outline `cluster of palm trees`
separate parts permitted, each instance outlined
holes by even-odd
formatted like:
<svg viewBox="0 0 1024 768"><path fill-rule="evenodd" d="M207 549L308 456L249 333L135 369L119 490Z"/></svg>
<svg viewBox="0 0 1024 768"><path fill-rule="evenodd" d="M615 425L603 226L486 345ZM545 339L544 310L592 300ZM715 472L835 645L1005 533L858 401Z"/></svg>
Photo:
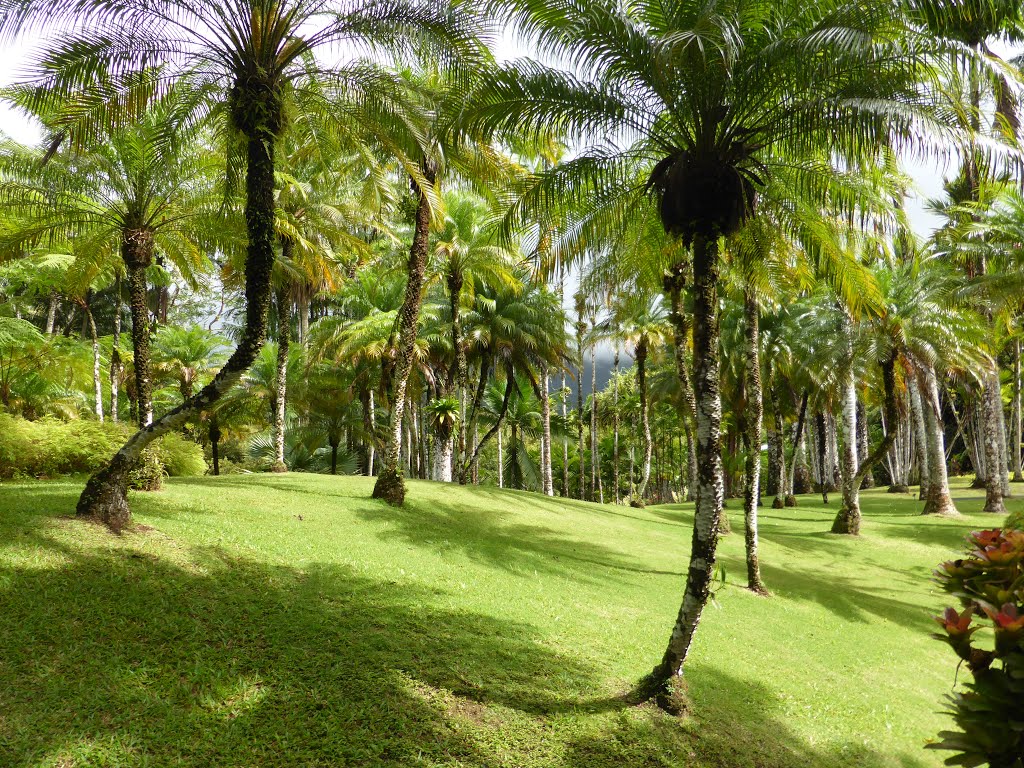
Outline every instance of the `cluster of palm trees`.
<svg viewBox="0 0 1024 768"><path fill-rule="evenodd" d="M481 455L499 445L501 480L553 494L559 441L563 493L569 493L569 432L575 426L576 493L641 503L649 492L657 403L674 405L673 431L687 442L677 481L697 502L685 591L666 653L637 691L669 706L709 593L725 495L742 487L750 588L764 593L756 558L764 421L770 422L766 483L782 506L813 478L819 492L842 494L833 533L859 533L859 489L882 463L896 488L918 475L929 512L954 514L946 480L948 413L995 512L1020 466L1019 346L1016 337L1021 202L1007 189L1019 178L1017 69L988 45L1020 32L1020 8L1004 2L727 0L620 3L609 0L495 0L486 4L299 0L245 0L227 5L168 0L0 0L0 39L13 40L45 25L61 33L5 97L43 124L48 140L37 150L7 144L2 152L3 255L70 259L59 289L32 289L52 330L62 303L81 308L92 344L95 382L102 358L94 309L100 289L112 298L111 402L121 390L120 305L125 294L131 317L130 401L140 429L84 490L77 510L118 530L129 522L127 476L146 446L163 433L202 421L214 447L230 421L231 393L262 354L269 331L277 338L268 407L274 467L286 469L290 401L306 400L296 427L322 430L336 470L343 440L377 479L373 496L401 505L407 473L466 483L479 476ZM181 402L154 416L151 309L160 318L178 287L233 296L234 341L174 370ZM589 483L583 390L585 358L600 338L634 358L640 469L635 487L620 478L620 376L611 378L612 461L601 461L601 395L590 399ZM960 165L945 207L948 223L926 247L909 234L898 157L952 155ZM486 44L499 24L523 34L544 58L496 63ZM581 267L571 336L563 308L565 275ZM999 372L1012 345L1013 405L1006 419ZM569 420L565 371L577 381L576 415ZM289 397L290 368L302 381Z"/></svg>

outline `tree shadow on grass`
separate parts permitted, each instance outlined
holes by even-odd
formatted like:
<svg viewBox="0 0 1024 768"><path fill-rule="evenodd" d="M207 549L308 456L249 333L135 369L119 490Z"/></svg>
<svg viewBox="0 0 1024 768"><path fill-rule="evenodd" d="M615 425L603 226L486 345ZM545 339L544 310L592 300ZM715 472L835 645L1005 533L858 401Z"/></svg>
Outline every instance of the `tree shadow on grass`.
<svg viewBox="0 0 1024 768"><path fill-rule="evenodd" d="M357 515L365 520L390 524L379 535L385 540L396 539L417 547L429 547L439 552L460 550L473 560L517 574L531 574L535 572L570 574L574 580L585 583L596 583L613 579L630 578L636 575L682 578L681 572L654 569L614 549L543 526L515 522L515 515L479 504L471 505L461 503L461 497L457 497L443 507L432 503L408 500L402 509L380 503L371 503L357 507Z"/></svg>
<svg viewBox="0 0 1024 768"><path fill-rule="evenodd" d="M528 626L480 615L436 608L425 591L368 581L338 566L312 566L303 571L230 557L215 549L196 551L178 565L132 545L146 536L134 533L107 551L64 546L43 533L31 533L33 546L61 555L63 568L3 568L0 617L0 764L8 767L53 764L242 766L498 764L477 732L452 710L458 702L486 706L499 720L503 712L530 717L573 710L598 711L623 707L617 699L591 699L599 672L536 644Z"/></svg>
<svg viewBox="0 0 1024 768"><path fill-rule="evenodd" d="M917 745L908 745L905 752L898 754L852 742L844 742L812 746L788 725L778 695L758 681L737 678L721 668L692 664L687 675L690 694L695 703L695 713L680 724L647 707L605 713L601 729L574 739L563 763L566 768L581 766L629 766L633 768L676 768L693 765L709 768L922 768L935 765ZM680 750L681 738L685 749Z"/></svg>

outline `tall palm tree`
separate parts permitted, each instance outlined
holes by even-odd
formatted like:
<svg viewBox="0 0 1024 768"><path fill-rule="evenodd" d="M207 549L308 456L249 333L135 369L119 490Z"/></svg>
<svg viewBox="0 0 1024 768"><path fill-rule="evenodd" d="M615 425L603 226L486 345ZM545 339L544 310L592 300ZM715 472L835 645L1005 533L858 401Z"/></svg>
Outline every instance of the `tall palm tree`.
<svg viewBox="0 0 1024 768"><path fill-rule="evenodd" d="M85 143L91 127L128 116L147 93L174 79L186 84L195 96L193 114L214 110L244 146L246 246L245 277L245 328L236 349L214 379L196 395L133 436L106 467L90 479L78 503L78 515L98 517L116 531L131 520L126 495L128 474L147 445L220 398L255 360L266 336L274 258L274 174L277 142L287 130L289 106L315 90L296 86L303 78L330 82L339 97L377 108L378 69L362 62L340 65L330 72L320 72L312 55L320 47L343 44L419 53L429 41L444 61L471 37L463 14L446 5L391 0L348 6L341 13L317 0L242 0L229 6L172 0L115 5L99 0L0 0L0 40L9 41L45 22L57 41L39 64L42 86L26 86L28 103L46 104L69 93L81 93L81 108L66 110L53 127ZM133 260L152 252L154 242L144 229L129 241ZM364 132L365 122L347 126L350 132ZM323 111L352 116L336 108Z"/></svg>
<svg viewBox="0 0 1024 768"><path fill-rule="evenodd" d="M679 0L670 4L623 5L609 0L581 4L564 0L514 0L494 4L506 18L586 73L585 79L529 61L514 61L493 77L467 108L467 119L498 131L519 132L557 125L582 143L595 134L608 138L601 146L534 178L509 218L523 223L531 210L558 203L582 212L571 219L571 238L595 238L609 230L609 223L642 215L645 189L655 193L663 227L693 250L694 350L698 472L697 508L685 594L665 655L639 691L668 705L670 682L680 674L710 590L723 494L721 459L718 339L719 238L733 233L757 206L757 189L782 166L797 167L808 180L832 169L816 160L824 149L830 157L867 158L889 141L911 141L918 118L925 116L926 89L919 86L927 41L908 32L900 3L878 2L869 4L777 2L765 6L734 0Z"/></svg>

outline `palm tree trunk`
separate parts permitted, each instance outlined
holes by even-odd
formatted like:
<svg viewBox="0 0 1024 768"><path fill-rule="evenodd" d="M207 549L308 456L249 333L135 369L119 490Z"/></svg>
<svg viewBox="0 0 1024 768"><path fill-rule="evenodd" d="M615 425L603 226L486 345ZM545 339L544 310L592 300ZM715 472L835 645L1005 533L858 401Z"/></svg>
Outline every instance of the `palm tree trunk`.
<svg viewBox="0 0 1024 768"><path fill-rule="evenodd" d="M673 268L670 275L665 281L670 303L670 319L673 329L676 370L686 405L686 412L680 416L687 442L687 501L693 501L698 487L696 451L693 426L696 420L696 402L692 384L686 362L685 352L689 335L689 322L682 306L682 291L685 286L687 269L687 264L680 264Z"/></svg>
<svg viewBox="0 0 1024 768"><path fill-rule="evenodd" d="M100 348L95 320L90 306L91 292L90 290L82 304L86 320L88 325L92 348L93 360L94 411L98 420L102 423L104 418L101 361Z"/></svg>
<svg viewBox="0 0 1024 768"><path fill-rule="evenodd" d="M586 500L586 463L584 439L583 406L583 394L582 390L584 369L584 354L583 335L586 329L586 324L583 318L583 309L582 298L577 298L577 305L577 395L578 435L579 467L579 500Z"/></svg>
<svg viewBox="0 0 1024 768"><path fill-rule="evenodd" d="M613 369L613 491L615 504L620 504L620 463L619 440L619 382L618 378L620 358L619 342L616 337L614 350Z"/></svg>
<svg viewBox="0 0 1024 768"><path fill-rule="evenodd" d="M1022 417L1021 368L1021 341L1017 337L1014 341L1013 364L1013 401L1008 444L1010 463L1014 482L1024 482L1024 468L1022 468L1021 451Z"/></svg>
<svg viewBox="0 0 1024 768"><path fill-rule="evenodd" d="M460 300L464 277L459 272L449 272L447 279L452 325L452 340L456 363L455 367L457 396L459 404L459 412L457 428L457 441L453 453L453 464L460 467L466 454L467 432L467 398L469 374L467 357L463 344L461 322L461 304Z"/></svg>
<svg viewBox="0 0 1024 768"><path fill-rule="evenodd" d="M47 319L45 329L45 334L51 336L55 334L56 328L56 318L60 303L59 294L55 292L51 292L49 297Z"/></svg>
<svg viewBox="0 0 1024 768"><path fill-rule="evenodd" d="M921 394L916 378L912 376L907 376L907 386L910 396L911 416L914 433L915 453L919 470L919 499L924 500L928 499L928 486L930 474L929 469L929 456L927 448L927 435Z"/></svg>
<svg viewBox="0 0 1024 768"><path fill-rule="evenodd" d="M499 424L497 432L497 464L498 486L500 488L504 488L504 461L503 450L502 431Z"/></svg>
<svg viewBox="0 0 1024 768"><path fill-rule="evenodd" d="M785 459L785 427L776 387L769 385L772 408L772 417L775 434L775 439L770 446L775 455L774 462L776 474L774 481L776 492L772 507L777 510L785 507L787 491L787 475ZM796 451L794 447L794 463L796 458Z"/></svg>
<svg viewBox="0 0 1024 768"><path fill-rule="evenodd" d="M761 579L758 552L758 504L760 496L761 444L762 440L763 398L760 370L759 309L754 293L748 288L744 296L745 362L744 369L745 385L747 396L744 441L746 445L744 503L745 542L748 588L757 594L766 595L767 591Z"/></svg>
<svg viewBox="0 0 1024 768"><path fill-rule="evenodd" d="M704 608L708 600L715 566L718 529L724 498L724 485L720 441L721 418L718 296L719 262L717 238L708 238L698 235L693 243L694 263L694 343L698 478L697 499L689 564L683 598L663 659L640 686L645 698L657 697L662 706L673 709L670 698L673 679L680 677Z"/></svg>
<svg viewBox="0 0 1024 768"><path fill-rule="evenodd" d="M119 531L130 523L130 511L127 502L127 486L129 473L136 465L146 447L159 437L181 426L212 405L237 383L255 359L265 340L271 292L271 277L274 260L274 143L261 125L249 135L247 143L246 200L245 212L248 240L245 268L245 324L241 340L232 355L210 383L197 394L132 436L113 458L110 464L90 478L77 504L77 516L96 518L115 531ZM136 258L125 262L136 272L132 288L134 305L140 289L144 299L145 283L137 273L144 270ZM133 306L133 321L137 308ZM148 337L146 348L148 362Z"/></svg>
<svg viewBox="0 0 1024 768"><path fill-rule="evenodd" d="M219 476L220 472L219 457L219 442L221 438L221 431L219 427L219 422L216 413L211 415L208 433L211 444L211 450L214 476Z"/></svg>
<svg viewBox="0 0 1024 768"><path fill-rule="evenodd" d="M646 335L641 335L635 349L635 356L637 384L640 404L641 432L643 439L643 460L641 472L641 477L632 506L643 507L651 474L651 465L653 449L652 434L649 419L646 373L646 362L648 350L648 340Z"/></svg>
<svg viewBox="0 0 1024 768"><path fill-rule="evenodd" d="M795 449L789 479L788 494L785 501L787 507L796 507L797 474L804 458L803 452L805 447L805 432L806 416L809 397L809 393L805 390L802 396L793 444ZM803 467L806 472L805 463Z"/></svg>
<svg viewBox="0 0 1024 768"><path fill-rule="evenodd" d="M1013 496L1010 485L1009 462L1006 417L1002 402L1000 379L997 371L996 376L996 410L998 425L999 453L999 474L1002 492L1005 499Z"/></svg>
<svg viewBox="0 0 1024 768"><path fill-rule="evenodd" d="M276 364L275 411L274 415L273 436L275 459L271 469L275 472L286 472L288 468L285 462L285 445L287 378L290 339L291 309L290 299L286 288L279 288L276 293L278 328L278 344ZM282 249L284 257L290 259L292 246L289 240L284 240Z"/></svg>
<svg viewBox="0 0 1024 768"><path fill-rule="evenodd" d="M869 450L869 438L866 415L866 409L862 401L858 397L857 410L857 449L859 462L863 465L868 456ZM862 488L872 488L876 485L872 469L869 465L864 476Z"/></svg>
<svg viewBox="0 0 1024 768"><path fill-rule="evenodd" d="M986 476L985 480L986 500L983 511L998 514L1007 514L1003 499L1003 488L999 446L999 410L1001 410L1001 400L999 389L998 375L993 371L988 374L984 385L983 400L983 410L984 420L983 427Z"/></svg>
<svg viewBox="0 0 1024 768"><path fill-rule="evenodd" d="M854 481L859 466L857 452L857 419L856 388L851 359L847 359L848 370L843 373L841 388L842 416L841 482L842 506L832 527L832 533L858 535L860 528L859 489Z"/></svg>
<svg viewBox="0 0 1024 768"><path fill-rule="evenodd" d="M119 269L116 274L114 289L114 295L113 339L109 375L111 396L110 401L110 417L112 422L118 423L119 391L120 378L122 371L122 362L120 352L121 318L121 277Z"/></svg>
<svg viewBox="0 0 1024 768"><path fill-rule="evenodd" d="M591 463L591 492L592 500L603 502L603 491L600 478L600 456L598 448L597 412L596 342L591 347L591 408L590 431Z"/></svg>
<svg viewBox="0 0 1024 768"><path fill-rule="evenodd" d="M551 411L550 406L548 365L544 364L541 373L542 435L541 439L542 455L542 475L543 493L548 496L554 496L552 465Z"/></svg>
<svg viewBox="0 0 1024 768"><path fill-rule="evenodd" d="M929 482L928 487L928 497L922 514L935 514L953 516L959 516L949 491L945 454L944 434L942 429L941 406L936 372L932 364L927 364L916 371L921 393L928 451Z"/></svg>
<svg viewBox="0 0 1024 768"><path fill-rule="evenodd" d="M140 429L150 424L153 419L149 317L145 271L152 259L152 238L143 239L143 235L149 233L141 233L135 240L126 240L122 248L128 274L130 306L132 321L133 366L134 370L138 420Z"/></svg>
<svg viewBox="0 0 1024 768"><path fill-rule="evenodd" d="M400 506L404 503L405 493L404 477L399 466L402 422L408 382L411 372L426 269L431 216L429 201L425 192L413 183L418 198L414 233L407 269L408 278L402 307L399 316L399 334L391 422L382 465L371 497L385 499L389 504ZM434 183L434 171L424 163L423 171L428 183Z"/></svg>

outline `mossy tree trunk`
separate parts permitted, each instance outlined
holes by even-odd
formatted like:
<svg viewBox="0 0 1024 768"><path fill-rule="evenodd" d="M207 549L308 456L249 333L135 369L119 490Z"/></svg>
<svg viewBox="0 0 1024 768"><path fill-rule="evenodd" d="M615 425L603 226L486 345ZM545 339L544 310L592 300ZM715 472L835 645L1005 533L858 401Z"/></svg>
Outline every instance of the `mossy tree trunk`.
<svg viewBox="0 0 1024 768"><path fill-rule="evenodd" d="M698 479L697 499L689 563L683 599L662 660L640 685L640 694L645 698L655 697L663 707L672 709L673 682L682 682L683 668L709 595L715 566L719 524L724 500L724 484L721 451L721 423L718 290L720 264L717 239L697 235L693 242L694 265L694 344Z"/></svg>
<svg viewBox="0 0 1024 768"><path fill-rule="evenodd" d="M394 375L390 424L381 467L372 494L372 498L380 498L395 506L402 506L405 496L405 483L400 461L403 422L407 387L414 360L414 352L425 279L431 219L430 205L426 192L413 182L413 188L417 198L413 239L407 266L407 283L399 318L397 350L397 362ZM426 182L433 184L435 180L435 170L425 162L422 169Z"/></svg>
<svg viewBox="0 0 1024 768"><path fill-rule="evenodd" d="M999 412L1001 408L1001 400L997 373L991 371L986 377L983 394L983 426L986 475L985 480L986 499L983 511L1002 515L1006 514L1001 466L1005 465L1005 458L1000 461L999 430Z"/></svg>
<svg viewBox="0 0 1024 768"><path fill-rule="evenodd" d="M245 215L248 238L245 266L245 326L238 346L212 381L193 397L134 434L115 455L109 464L90 478L77 504L77 516L100 520L116 533L130 523L131 518L127 500L128 475L136 466L144 449L159 437L182 426L201 411L210 407L235 385L256 358L265 340L271 292L271 277L274 261L274 133L266 125L280 125L278 120L250 127L247 133L247 154ZM136 275L133 287L133 305L140 286L144 294L144 281L138 280L138 273L146 268L134 257L125 262ZM264 101L268 99L265 84L258 84L250 98L256 101Z"/></svg>
<svg viewBox="0 0 1024 768"><path fill-rule="evenodd" d="M140 429L151 423L153 418L149 314L146 277L146 269L152 264L154 251L153 235L148 230L139 230L122 232L121 254L126 266L129 288L129 303L132 321L133 363L138 422Z"/></svg>
<svg viewBox="0 0 1024 768"><path fill-rule="evenodd" d="M694 426L696 419L696 401L686 359L686 352L690 331L690 324L682 305L682 292L685 287L688 264L684 263L676 265L665 279L664 287L669 299L670 309L669 318L673 328L673 334L676 370L686 405L686 411L680 416L687 443L687 501L693 501L698 487L697 474L696 443L694 435Z"/></svg>

